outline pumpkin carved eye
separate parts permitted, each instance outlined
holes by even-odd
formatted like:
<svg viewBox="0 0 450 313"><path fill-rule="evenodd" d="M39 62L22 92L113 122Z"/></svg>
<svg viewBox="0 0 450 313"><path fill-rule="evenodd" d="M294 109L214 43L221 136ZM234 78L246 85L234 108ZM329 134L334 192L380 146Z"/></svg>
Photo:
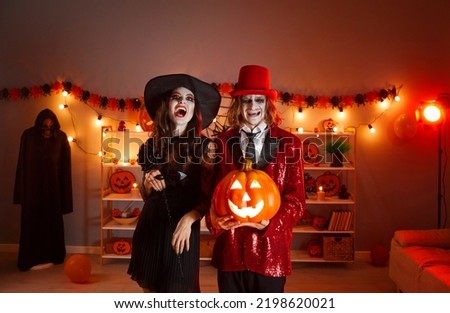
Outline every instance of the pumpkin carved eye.
<svg viewBox="0 0 450 313"><path fill-rule="evenodd" d="M262 187L259 182L254 180L250 185L250 188L253 189L258 188L262 188Z"/></svg>
<svg viewBox="0 0 450 313"><path fill-rule="evenodd" d="M232 185L231 184L230 190L237 189L242 189L242 187L241 183L237 180L236 179Z"/></svg>

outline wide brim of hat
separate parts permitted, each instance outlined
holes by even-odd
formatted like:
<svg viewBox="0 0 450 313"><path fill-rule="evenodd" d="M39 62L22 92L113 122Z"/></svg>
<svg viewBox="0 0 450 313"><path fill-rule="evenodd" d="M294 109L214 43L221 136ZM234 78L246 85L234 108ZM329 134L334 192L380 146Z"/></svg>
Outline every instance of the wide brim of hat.
<svg viewBox="0 0 450 313"><path fill-rule="evenodd" d="M208 127L216 116L219 110L221 100L221 96L217 89L211 85L194 77L187 74L170 74L153 78L145 85L144 96L145 106L150 117L154 120L157 111L162 102L162 97L169 92L179 87L184 87L192 91L196 100L196 105L198 105L202 115L202 128L204 129Z"/></svg>
<svg viewBox="0 0 450 313"><path fill-rule="evenodd" d="M231 96L234 97L245 95L264 95L268 97L273 101L275 101L277 97L277 91L273 89L264 90L258 89L253 89L249 90L235 90L231 92L230 93Z"/></svg>

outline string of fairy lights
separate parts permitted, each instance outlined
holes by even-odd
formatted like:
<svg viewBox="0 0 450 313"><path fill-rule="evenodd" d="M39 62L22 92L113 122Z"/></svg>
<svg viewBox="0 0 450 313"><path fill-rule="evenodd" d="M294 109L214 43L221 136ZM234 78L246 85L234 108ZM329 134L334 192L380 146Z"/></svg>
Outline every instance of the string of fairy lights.
<svg viewBox="0 0 450 313"><path fill-rule="evenodd" d="M395 98L389 101L385 99L377 104L383 109L367 123L360 123L359 125L347 128L357 129L362 126L367 126L368 130L373 134L376 132L375 123L392 108L394 103L400 101L398 94ZM95 120L95 124L100 128L102 127L104 118L107 118L114 121L118 124L122 122L127 122L128 124L135 125L134 131L139 132L143 132L144 130L138 122L133 120L123 120L114 118L89 106L94 112L97 117ZM227 129L226 118L227 118L226 113L218 114L213 121L210 127L205 131L208 136L215 136ZM78 135L77 128L73 117L73 113L70 107L67 103L58 105L60 110L67 109L71 117L75 137L68 136L68 140L74 143L86 154L103 156L102 151L95 153L86 151L77 139ZM301 120L304 113L303 109L297 112L300 120ZM302 134L304 130L301 126L294 130ZM339 110L339 115L342 116L345 114L344 110ZM338 134L339 130L340 129L336 128L332 130ZM66 101L68 94L63 94L65 101ZM221 107L226 110L228 107Z"/></svg>
<svg viewBox="0 0 450 313"><path fill-rule="evenodd" d="M101 152L92 153L86 150L79 142L77 128L71 107L66 101L70 95L74 100L86 103L95 114L96 118L95 123L101 128L105 117L118 123L135 125L133 130L138 132L147 131L149 127L143 127L140 120L123 120L115 118L109 112L116 111L120 112L131 111L145 113L145 108L143 98L135 98L119 99L98 95L73 84L69 82L58 82L36 86L18 88L0 89L0 100L35 99L42 96L56 95L61 94L65 101L57 107L62 110L67 109L70 115L74 133L74 137L69 135L68 140L76 144L84 153L92 155L101 155ZM351 128L355 129L365 125L371 133L375 133L375 123L392 108L393 103L400 101L399 91L401 87L393 87L354 95L325 97L321 96L307 96L288 92L278 91L277 105L297 108L297 119L300 125L304 111L316 108L337 110L339 115L342 116L351 109L358 108L367 104L377 104L381 107L381 111L367 123L362 123ZM222 106L213 122L205 132L206 136L214 136L227 129L226 116L227 106ZM230 93L236 86L229 83L213 84L221 94L223 99L230 99ZM305 130L300 126L294 130L301 133ZM339 132L338 128L332 131Z"/></svg>

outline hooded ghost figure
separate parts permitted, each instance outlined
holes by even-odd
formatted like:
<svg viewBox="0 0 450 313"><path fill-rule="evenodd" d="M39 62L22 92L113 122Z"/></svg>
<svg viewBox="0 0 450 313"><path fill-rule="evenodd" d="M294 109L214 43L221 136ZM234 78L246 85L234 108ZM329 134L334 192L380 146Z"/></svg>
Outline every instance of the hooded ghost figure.
<svg viewBox="0 0 450 313"><path fill-rule="evenodd" d="M21 137L19 156L17 165L14 192L14 204L21 204L21 219L20 242L18 260L18 268L22 271L26 271L36 265L50 263L58 264L63 263L66 255L64 232L63 215L73 212L71 170L71 150L65 133L60 130L60 125L56 116L50 109L44 109L38 114L34 126L25 130Z"/></svg>

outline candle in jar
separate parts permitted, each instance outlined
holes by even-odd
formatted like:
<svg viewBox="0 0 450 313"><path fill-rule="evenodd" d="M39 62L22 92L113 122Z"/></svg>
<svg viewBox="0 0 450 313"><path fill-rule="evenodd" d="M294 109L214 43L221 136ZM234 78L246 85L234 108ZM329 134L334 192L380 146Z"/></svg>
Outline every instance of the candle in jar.
<svg viewBox="0 0 450 313"><path fill-rule="evenodd" d="M139 188L138 190L138 185L137 183L133 183L133 187L131 191L132 196L137 197L141 196L140 195Z"/></svg>
<svg viewBox="0 0 450 313"><path fill-rule="evenodd" d="M318 191L317 194L317 200L322 201L326 200L325 199L325 191L324 193L323 188L324 187L320 186Z"/></svg>

